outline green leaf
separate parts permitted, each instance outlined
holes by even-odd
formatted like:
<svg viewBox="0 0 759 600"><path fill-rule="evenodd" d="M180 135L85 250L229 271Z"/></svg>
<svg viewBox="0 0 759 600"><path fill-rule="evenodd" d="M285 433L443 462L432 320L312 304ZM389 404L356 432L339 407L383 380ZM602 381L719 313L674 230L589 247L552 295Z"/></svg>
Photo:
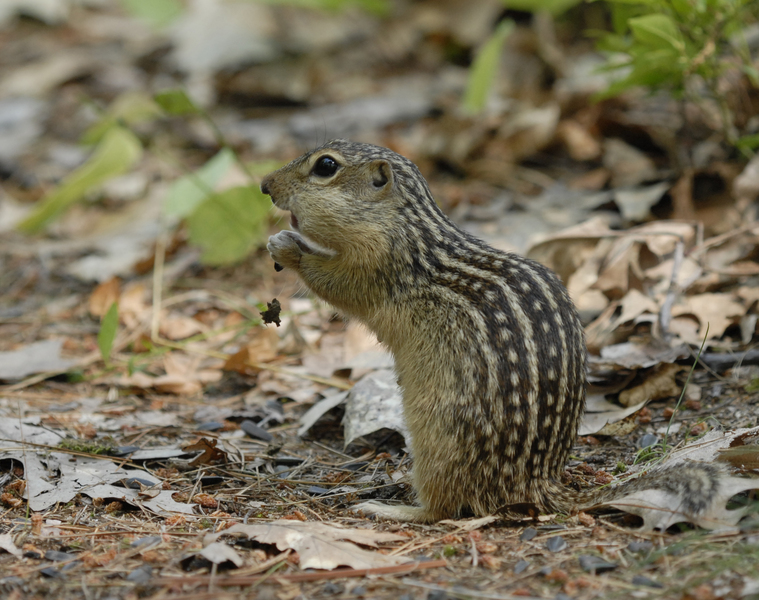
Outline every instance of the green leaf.
<svg viewBox="0 0 759 600"><path fill-rule="evenodd" d="M337 12L347 9L355 5L367 12L380 16L385 16L391 13L392 7L391 3L387 0L257 0L260 2L264 2L275 5L283 5L314 10Z"/></svg>
<svg viewBox="0 0 759 600"><path fill-rule="evenodd" d="M142 156L142 145L133 133L122 127L114 126L107 131L94 151L85 163L68 175L58 187L42 199L31 215L18 225L19 230L26 233L33 233L40 230L70 206L80 200L90 191L108 180L129 170Z"/></svg>
<svg viewBox="0 0 759 600"><path fill-rule="evenodd" d="M555 16L562 14L571 8L582 3L584 0L503 0L508 9L532 12L546 11Z"/></svg>
<svg viewBox="0 0 759 600"><path fill-rule="evenodd" d="M469 114L476 114L482 111L485 106L490 91L498 68L502 45L514 28L514 22L510 20L504 20L498 26L496 30L483 46L476 57L470 69L468 82L463 102L463 109Z"/></svg>
<svg viewBox="0 0 759 600"><path fill-rule="evenodd" d="M164 202L163 210L166 215L184 218L193 212L200 203L213 193L213 189L221 178L225 175L236 159L234 152L228 148L224 148L194 173L180 178L173 184Z"/></svg>
<svg viewBox="0 0 759 600"><path fill-rule="evenodd" d="M596 45L597 49L602 52L617 53L623 53L629 51L630 45L630 41L628 37L610 33L601 34L601 36Z"/></svg>
<svg viewBox="0 0 759 600"><path fill-rule="evenodd" d="M113 345L118 329L118 303L114 302L102 319L100 329L98 333L97 340L99 349L104 362L108 366Z"/></svg>
<svg viewBox="0 0 759 600"><path fill-rule="evenodd" d="M183 11L183 7L179 0L121 0L122 5L131 14L146 21L152 26L156 28L161 28L166 26L176 19Z"/></svg>
<svg viewBox="0 0 759 600"><path fill-rule="evenodd" d="M636 39L643 44L656 49L669 48L673 48L680 52L684 50L684 43L681 34L673 20L669 16L662 14L650 14L645 16L630 18L628 23Z"/></svg>
<svg viewBox="0 0 759 600"><path fill-rule="evenodd" d="M686 18L690 16L694 11L694 7L689 0L671 0L671 3L675 11L681 16Z"/></svg>
<svg viewBox="0 0 759 600"><path fill-rule="evenodd" d="M175 89L157 93L154 97L155 102L165 111L171 115L180 116L192 114L198 114L201 112L183 89Z"/></svg>
<svg viewBox="0 0 759 600"><path fill-rule="evenodd" d="M257 186L241 186L212 195L195 210L187 219L190 242L201 247L202 251L201 261L208 264L227 264L241 260L261 241L265 234L271 203L269 197L261 193Z"/></svg>
<svg viewBox="0 0 759 600"><path fill-rule="evenodd" d="M736 141L736 145L739 149L752 151L759 148L759 134L751 134L740 138Z"/></svg>
<svg viewBox="0 0 759 600"><path fill-rule="evenodd" d="M120 125L132 126L152 121L162 116L162 112L160 108L151 97L140 92L129 92L121 95L110 105L104 118L89 128L81 138L83 144L97 144L112 127Z"/></svg>

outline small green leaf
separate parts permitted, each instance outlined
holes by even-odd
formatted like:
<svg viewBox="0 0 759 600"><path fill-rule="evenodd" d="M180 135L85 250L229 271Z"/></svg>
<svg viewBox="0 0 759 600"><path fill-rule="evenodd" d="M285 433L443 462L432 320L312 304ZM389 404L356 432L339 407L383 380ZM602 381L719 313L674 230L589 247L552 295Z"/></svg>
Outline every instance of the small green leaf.
<svg viewBox="0 0 759 600"><path fill-rule="evenodd" d="M109 107L105 116L86 131L80 140L85 144L97 144L112 127L120 125L132 126L152 121L162 116L161 109L150 96L140 92L128 92L119 96Z"/></svg>
<svg viewBox="0 0 759 600"><path fill-rule="evenodd" d="M225 175L236 159L233 151L228 148L224 148L194 173L180 178L174 182L167 196L164 201L163 210L166 215L183 218L192 213L201 202L213 193L213 189L221 178Z"/></svg>
<svg viewBox="0 0 759 600"><path fill-rule="evenodd" d="M102 319L100 330L97 337L98 346L104 362L108 367L111 353L118 328L118 303L114 302Z"/></svg>
<svg viewBox="0 0 759 600"><path fill-rule="evenodd" d="M199 114L200 110L198 108L189 97L183 89L175 89L157 93L154 97L155 102L165 111L171 115L180 116L191 114Z"/></svg>
<svg viewBox="0 0 759 600"><path fill-rule="evenodd" d="M125 172L139 160L142 154L142 145L135 135L123 127L113 126L107 131L98 145L86 162L67 176L59 187L42 199L31 215L18 225L19 230L26 233L33 233L40 230L70 206L80 200L90 191L109 179Z"/></svg>
<svg viewBox="0 0 759 600"><path fill-rule="evenodd" d="M270 198L261 193L257 186L240 186L208 197L187 219L190 242L201 247L202 253L201 260L208 264L229 264L240 260L246 256L265 235L267 219L271 206Z"/></svg>
<svg viewBox="0 0 759 600"><path fill-rule="evenodd" d="M494 33L485 43L477 55L470 69L469 78L463 102L463 107L466 112L473 115L481 112L484 108L498 68L502 45L514 28L514 21L506 20L500 23Z"/></svg>
<svg viewBox="0 0 759 600"><path fill-rule="evenodd" d="M675 11L681 16L686 18L690 16L693 12L694 8L692 4L689 0L671 0L671 3Z"/></svg>
<svg viewBox="0 0 759 600"><path fill-rule="evenodd" d="M505 0L508 9L532 12L546 11L552 15L557 16L565 12L569 9L577 5L581 4L584 0Z"/></svg>
<svg viewBox="0 0 759 600"><path fill-rule="evenodd" d="M743 136L736 141L736 145L739 149L744 150L748 150L752 151L759 148L759 134L753 134L751 135Z"/></svg>
<svg viewBox="0 0 759 600"><path fill-rule="evenodd" d="M643 44L656 49L669 48L673 48L678 51L684 50L684 45L681 34L673 20L669 16L662 14L650 14L645 16L630 18L628 23L636 39Z"/></svg>
<svg viewBox="0 0 759 600"><path fill-rule="evenodd" d="M183 7L179 0L121 0L122 4L126 10L134 16L142 19L148 22L152 26L156 28L162 28L174 21L183 11Z"/></svg>

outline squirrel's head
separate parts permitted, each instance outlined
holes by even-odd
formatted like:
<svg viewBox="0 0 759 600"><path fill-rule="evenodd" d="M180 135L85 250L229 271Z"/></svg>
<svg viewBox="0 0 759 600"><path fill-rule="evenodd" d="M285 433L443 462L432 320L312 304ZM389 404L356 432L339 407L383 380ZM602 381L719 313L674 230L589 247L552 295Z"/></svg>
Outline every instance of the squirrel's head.
<svg viewBox="0 0 759 600"><path fill-rule="evenodd" d="M343 259L362 258L391 251L393 233L404 228L404 220L400 212L409 202L409 192L420 192L406 189L406 182L413 181L415 185L422 185L424 194L429 197L426 184L413 163L390 150L376 146L340 140L333 140L295 160L265 177L261 184L262 192L271 196L273 202L277 207L291 212L291 226L306 238L334 252Z"/></svg>

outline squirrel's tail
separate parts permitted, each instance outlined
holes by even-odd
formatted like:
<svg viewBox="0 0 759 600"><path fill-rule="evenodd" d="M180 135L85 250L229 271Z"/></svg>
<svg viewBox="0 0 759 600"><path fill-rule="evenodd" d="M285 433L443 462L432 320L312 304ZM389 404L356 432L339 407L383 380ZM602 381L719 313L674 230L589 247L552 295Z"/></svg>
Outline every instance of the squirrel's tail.
<svg viewBox="0 0 759 600"><path fill-rule="evenodd" d="M674 523L688 521L710 529L736 523L746 511L727 511L725 506L730 497L745 490L759 488L759 481L728 476L721 466L714 464L703 464L687 462L647 472L614 486L584 491L577 491L555 482L551 483L545 497L546 508L552 511L569 513L596 508L602 504L608 504L643 517L648 528L666 529Z"/></svg>

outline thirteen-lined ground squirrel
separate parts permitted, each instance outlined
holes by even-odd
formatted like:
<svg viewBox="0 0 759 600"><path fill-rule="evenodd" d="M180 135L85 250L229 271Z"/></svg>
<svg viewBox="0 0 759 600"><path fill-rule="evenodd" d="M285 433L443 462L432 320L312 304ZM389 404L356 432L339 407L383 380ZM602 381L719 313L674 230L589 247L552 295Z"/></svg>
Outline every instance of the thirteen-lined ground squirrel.
<svg viewBox="0 0 759 600"><path fill-rule="evenodd" d="M440 211L417 167L406 158L380 147L335 139L267 176L260 186L279 208L290 211L293 231L283 231L269 238L268 250L278 265L295 270L315 294L369 327L394 354L414 462L412 480L420 507L390 506L372 502L360 505L365 511L400 520L431 521L467 514L488 515L515 503L535 503L541 510L568 512L620 493L613 491L579 493L558 483L574 439L585 398L586 356L583 328L567 291L553 272L532 260L496 250L458 228ZM710 469L699 468L698 495L711 495L717 479ZM687 477L672 485L688 487Z"/></svg>

